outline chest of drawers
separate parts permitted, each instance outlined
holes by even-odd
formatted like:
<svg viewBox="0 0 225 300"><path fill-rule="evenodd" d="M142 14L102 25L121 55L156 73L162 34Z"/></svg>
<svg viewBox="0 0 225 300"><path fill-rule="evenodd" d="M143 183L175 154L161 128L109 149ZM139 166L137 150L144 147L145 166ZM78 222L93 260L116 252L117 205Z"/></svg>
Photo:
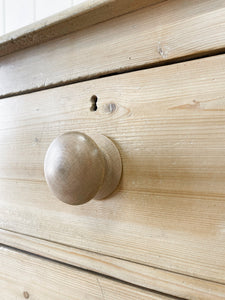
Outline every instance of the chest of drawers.
<svg viewBox="0 0 225 300"><path fill-rule="evenodd" d="M0 46L0 209L2 256L2 285L4 299L26 298L30 295L32 299L136 299L160 299L178 297L185 299L225 299L225 98L225 57L223 53L225 42L225 1L183 1L106 1L86 2L63 14L45 24L41 23L14 33L13 39L2 38ZM57 136L71 131L84 133L89 136L104 135L114 143L120 153L123 171L120 182L114 192L102 200L91 200L84 204L72 206L59 201L49 189L44 176L44 160L48 147ZM66 278L60 289L65 290L70 283L70 276L77 278L80 289L69 289L66 294L59 294L60 278ZM45 285L56 290L52 293L45 287L44 266L56 281L49 280ZM21 260L26 266L24 279L20 276ZM39 292L33 281L38 281L43 289ZM90 281L98 282L91 285Z"/></svg>

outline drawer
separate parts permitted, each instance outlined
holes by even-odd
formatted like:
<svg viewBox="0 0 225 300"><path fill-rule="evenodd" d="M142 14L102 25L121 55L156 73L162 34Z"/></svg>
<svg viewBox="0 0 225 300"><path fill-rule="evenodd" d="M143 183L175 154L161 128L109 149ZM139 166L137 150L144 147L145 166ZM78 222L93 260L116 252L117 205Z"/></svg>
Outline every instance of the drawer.
<svg viewBox="0 0 225 300"><path fill-rule="evenodd" d="M224 183L225 177L225 55L212 57L93 80L14 97L2 99L0 103L0 212L1 228L62 244L122 259L218 282L225 283L225 187ZM68 131L80 131L89 134L98 133L106 135L114 141L120 152L123 164L123 174L119 187L113 194L102 201L93 200L81 206L71 206L57 200L48 189L44 176L43 166L45 154L49 145L55 137ZM91 99L94 94L97 98L97 110L91 110Z"/></svg>
<svg viewBox="0 0 225 300"><path fill-rule="evenodd" d="M105 299L109 300L120 299L140 299L144 300L155 299L174 299L174 298L145 290L117 281L89 272L45 259L6 248L0 248L0 259L1 275L0 279L1 297L2 300L36 299L72 300L91 299Z"/></svg>

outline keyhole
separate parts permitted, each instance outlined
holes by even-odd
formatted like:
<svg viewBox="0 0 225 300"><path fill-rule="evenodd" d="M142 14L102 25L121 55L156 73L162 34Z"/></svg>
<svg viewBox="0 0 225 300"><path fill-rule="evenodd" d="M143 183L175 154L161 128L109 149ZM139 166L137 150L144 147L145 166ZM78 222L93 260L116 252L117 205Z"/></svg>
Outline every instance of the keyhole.
<svg viewBox="0 0 225 300"><path fill-rule="evenodd" d="M96 95L93 95L90 100L92 104L90 110L91 111L96 111L97 109L97 101L98 99Z"/></svg>

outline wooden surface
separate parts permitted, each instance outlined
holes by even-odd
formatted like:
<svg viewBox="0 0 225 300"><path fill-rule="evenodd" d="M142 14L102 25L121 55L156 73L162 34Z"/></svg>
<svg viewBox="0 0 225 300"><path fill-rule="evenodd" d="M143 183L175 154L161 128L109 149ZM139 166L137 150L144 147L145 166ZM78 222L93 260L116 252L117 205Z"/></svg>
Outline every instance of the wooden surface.
<svg viewBox="0 0 225 300"><path fill-rule="evenodd" d="M105 74L119 73L137 68L142 68L147 66L165 63L172 60L183 59L189 57L197 57L211 53L223 52L225 47L225 2L221 0L180 0L169 0L105 22L42 44L36 47L32 47L1 58L0 63L0 96L8 95L30 90L44 89L44 88L101 76ZM137 5L147 1L134 1ZM103 0L99 2L109 2Z"/></svg>
<svg viewBox="0 0 225 300"><path fill-rule="evenodd" d="M43 43L50 40L82 29L107 20L139 9L162 1L164 0L137 0L139 1L131 0L87 0L79 3L70 8L51 16L9 33L2 36L0 36L0 56L2 56L38 44Z"/></svg>
<svg viewBox="0 0 225 300"><path fill-rule="evenodd" d="M94 137L90 137L83 133L74 131L70 131L55 138L50 145L46 153L44 163L44 168L45 178L48 185L53 194L60 200L68 204L77 205L83 204L94 198L100 200L104 199L113 193L118 186L121 176L122 167L119 151L111 140L105 136L101 135L97 135Z"/></svg>
<svg viewBox="0 0 225 300"><path fill-rule="evenodd" d="M109 279L99 275L78 269L62 264L19 252L8 248L0 247L0 265L1 273L0 280L1 300L30 299L60 300L71 299L69 300L96 299L111 300L118 299L130 299L134 300L139 299L171 299L172 297L162 295L128 285L121 282Z"/></svg>
<svg viewBox="0 0 225 300"><path fill-rule="evenodd" d="M224 221L225 209L225 109L224 101L225 87L225 55L203 59L100 79L6 99L0 100L0 212L1 228L18 232L115 257L219 282L225 284L225 225ZM103 134L111 138L120 150L123 163L123 176L118 191L104 201L91 201L80 207L72 207L56 200L49 191L44 179L43 168L44 157L49 144L58 135L71 130L83 131L88 134L95 133ZM92 94L98 96L97 111L90 111Z"/></svg>
<svg viewBox="0 0 225 300"><path fill-rule="evenodd" d="M126 260L122 260L107 256L51 242L3 230L0 230L0 243L26 251L81 268L86 269L124 281L135 285L175 296L186 299L199 299L206 300L225 299L225 286L217 283L208 281L171 272L160 269L149 267L145 265L137 264Z"/></svg>

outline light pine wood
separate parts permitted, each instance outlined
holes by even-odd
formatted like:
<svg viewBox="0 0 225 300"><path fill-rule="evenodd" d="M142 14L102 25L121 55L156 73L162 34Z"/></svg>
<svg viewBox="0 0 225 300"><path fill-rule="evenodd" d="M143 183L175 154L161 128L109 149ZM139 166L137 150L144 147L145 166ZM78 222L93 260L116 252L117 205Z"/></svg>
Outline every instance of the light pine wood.
<svg viewBox="0 0 225 300"><path fill-rule="evenodd" d="M119 299L130 299L134 300L139 299L173 299L172 297L159 294L138 288L95 274L81 270L55 262L51 261L12 250L8 248L0 247L0 267L1 271L0 282L1 300L30 299L60 300L71 299L69 300L96 299L110 300Z"/></svg>
<svg viewBox="0 0 225 300"><path fill-rule="evenodd" d="M53 15L12 32L11 32L0 37L0 57L16 51L54 39L72 32L80 30L93 25L139 9L163 1L161 0L140 0L136 1L124 0L86 0L77 4L70 8Z"/></svg>
<svg viewBox="0 0 225 300"><path fill-rule="evenodd" d="M44 88L101 76L107 74L118 73L133 69L165 63L169 61L191 57L198 57L202 55L221 52L225 47L225 0L179 0L169 0L110 20L85 29L42 44L36 47L31 47L4 57L0 58L0 96L7 95ZM136 4L140 1L131 1Z"/></svg>
<svg viewBox="0 0 225 300"><path fill-rule="evenodd" d="M178 297L188 299L199 299L206 300L225 299L225 286L217 283L203 280L155 268L149 267L145 265L137 264L126 260L122 260L107 256L83 250L70 247L64 245L51 242L3 230L0 230L0 243L23 250L55 260L85 269L100 273L139 286L153 290L155 290Z"/></svg>
<svg viewBox="0 0 225 300"><path fill-rule="evenodd" d="M168 66L124 74L10 98L0 101L0 202L0 212L1 228L18 232L115 257L219 282L225 284L225 233L224 229L225 201L225 107L224 103L225 87L225 56L223 55ZM105 201L91 201L82 206L72 207L58 201L50 193L44 178L43 165L45 153L52 140L60 134L74 130L89 134L97 133L105 135L114 141L120 152L123 163L123 177L117 192ZM96 111L90 111L92 95L96 95L98 99Z"/></svg>
<svg viewBox="0 0 225 300"><path fill-rule="evenodd" d="M95 135L93 139L85 134L84 133L71 131L58 136L51 144L48 149L45 156L44 167L45 177L49 187L53 194L60 200L68 204L77 205L83 204L94 198L100 200L105 198L114 192L120 181L122 168L120 154L113 142L103 135Z"/></svg>

